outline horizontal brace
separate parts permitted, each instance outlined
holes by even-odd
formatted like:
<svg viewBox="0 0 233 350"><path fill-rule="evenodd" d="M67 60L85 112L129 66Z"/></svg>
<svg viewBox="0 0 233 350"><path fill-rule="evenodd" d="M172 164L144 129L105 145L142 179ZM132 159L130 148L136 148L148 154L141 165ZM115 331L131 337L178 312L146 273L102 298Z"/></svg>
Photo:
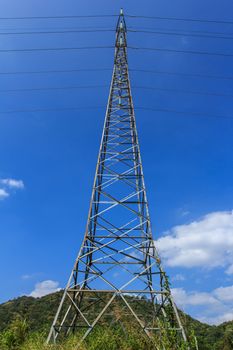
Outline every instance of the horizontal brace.
<svg viewBox="0 0 233 350"><path fill-rule="evenodd" d="M115 200L117 201L94 201L91 203L96 204L116 204L114 203L122 204L124 203L129 204L147 204L147 202L131 201L121 201Z"/></svg>
<svg viewBox="0 0 233 350"><path fill-rule="evenodd" d="M107 264L112 265L143 265L144 263L144 261L138 262L127 262L129 261L121 262L117 262L117 264L113 262L96 261L95 264L102 265L106 264L107 266Z"/></svg>
<svg viewBox="0 0 233 350"><path fill-rule="evenodd" d="M94 201L91 203L96 204L110 204L119 203L116 201Z"/></svg>
<svg viewBox="0 0 233 350"><path fill-rule="evenodd" d="M135 204L147 204L147 202L132 201L120 201L119 203Z"/></svg>
<svg viewBox="0 0 233 350"><path fill-rule="evenodd" d="M132 128L120 127L116 128L116 127L115 127L110 126L106 128L109 129L113 129L114 128L116 130L125 130L132 131Z"/></svg>
<svg viewBox="0 0 233 350"><path fill-rule="evenodd" d="M151 327L145 327L146 330L154 330L161 331L161 328L155 327L157 328L153 327L155 328ZM171 330L182 331L182 329L180 328L176 328L168 327L170 328L166 328L166 330Z"/></svg>
<svg viewBox="0 0 233 350"><path fill-rule="evenodd" d="M102 154L119 154L117 155L124 154L130 154L130 155L134 154L138 154L140 152L138 151L139 152L132 151L128 152L127 150L127 152L123 151L114 152L106 151L101 151ZM132 160L134 160L133 158Z"/></svg>
<svg viewBox="0 0 233 350"><path fill-rule="evenodd" d="M116 234L113 234L109 236L105 236L101 235L101 236L94 235L94 238L112 238L110 239L114 238L119 240L132 239L143 239L147 238L148 240L148 237L144 235L145 236L129 236L117 237ZM95 242L94 240L93 242Z"/></svg>
<svg viewBox="0 0 233 350"><path fill-rule="evenodd" d="M167 291L146 290L121 290L115 289L117 290L113 290L105 289L107 290L97 289L92 289L94 290L88 289L71 288L66 291L68 292L75 292L94 293L107 293L126 294L162 294L166 295L167 293L168 295L171 294Z"/></svg>
<svg viewBox="0 0 233 350"><path fill-rule="evenodd" d="M84 273L88 272L85 270L75 270L74 268L73 272ZM95 272L89 270L88 273L88 274L99 275L99 273Z"/></svg>
<svg viewBox="0 0 233 350"><path fill-rule="evenodd" d="M115 161L113 160L120 161L127 161L135 163L135 160L132 158L116 158L108 160L111 161Z"/></svg>
<svg viewBox="0 0 233 350"><path fill-rule="evenodd" d="M110 138L110 137L119 138L128 138L132 137L131 133L117 134L109 134L109 132L105 132L104 134L105 138L106 136Z"/></svg>
<svg viewBox="0 0 233 350"><path fill-rule="evenodd" d="M108 145L131 145L134 143L132 142L112 142L106 141L105 143Z"/></svg>
<svg viewBox="0 0 233 350"><path fill-rule="evenodd" d="M120 118L117 120L110 120L109 123L110 125L109 126L111 127L111 123L113 123L113 124L117 122L118 123L131 123L131 122L130 118L129 120L121 120Z"/></svg>
<svg viewBox="0 0 233 350"><path fill-rule="evenodd" d="M97 176L102 176L104 178L119 179L123 179L128 178L126 179L130 178L131 179L143 177L143 175L119 175L115 174L117 175L105 174L99 174L98 172ZM121 158L121 160L125 159L126 160L132 160L128 158Z"/></svg>
<svg viewBox="0 0 233 350"><path fill-rule="evenodd" d="M137 227L133 228L135 227L128 227L122 228L120 227L116 229L119 231L142 231L143 229L144 228Z"/></svg>
<svg viewBox="0 0 233 350"><path fill-rule="evenodd" d="M68 325L60 324L56 324L56 326L53 326L55 330L55 331L59 333L59 330L57 330L61 327L64 328L74 328L72 327L79 328L86 328L90 329L94 328L87 325L76 325L78 324L74 325ZM58 329L56 329L57 327Z"/></svg>
<svg viewBox="0 0 233 350"><path fill-rule="evenodd" d="M143 175L120 175L116 177L121 178L133 178L131 179L143 177ZM121 158L121 161L123 159L130 160L132 159L125 158Z"/></svg>
<svg viewBox="0 0 233 350"><path fill-rule="evenodd" d="M149 270L147 274L147 272L141 273L140 272L140 276L145 275L165 275L165 272L161 271L157 272L150 272ZM136 275L139 273L134 273Z"/></svg>

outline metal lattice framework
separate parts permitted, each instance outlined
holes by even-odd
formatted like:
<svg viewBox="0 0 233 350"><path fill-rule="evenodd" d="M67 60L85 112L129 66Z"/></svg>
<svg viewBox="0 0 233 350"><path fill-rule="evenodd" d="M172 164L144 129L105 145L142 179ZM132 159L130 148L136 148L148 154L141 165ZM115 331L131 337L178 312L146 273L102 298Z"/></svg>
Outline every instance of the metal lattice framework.
<svg viewBox="0 0 233 350"><path fill-rule="evenodd" d="M127 55L126 26L122 11L117 22L114 66L100 149L98 159L85 236L71 274L49 334L48 341L56 341L59 336L68 334L72 331L80 331L84 340L95 326L103 323L112 325L118 322L124 323L124 319L129 319L136 324L150 337L155 333L161 331L161 327L174 330L182 341L187 341L176 307L172 299L167 278L161 266L152 236L150 219L134 113L128 69ZM142 302L149 307L146 316L140 314L137 304Z"/></svg>

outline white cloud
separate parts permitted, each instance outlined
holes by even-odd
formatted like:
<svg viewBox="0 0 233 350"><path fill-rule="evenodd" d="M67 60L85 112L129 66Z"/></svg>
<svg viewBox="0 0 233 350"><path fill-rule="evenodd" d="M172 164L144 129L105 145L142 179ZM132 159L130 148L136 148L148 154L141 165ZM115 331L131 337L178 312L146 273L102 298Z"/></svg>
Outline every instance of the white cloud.
<svg viewBox="0 0 233 350"><path fill-rule="evenodd" d="M11 188L22 189L24 188L24 184L22 180L18 180L10 178L4 178L6 179L2 179L1 178L0 183L6 186L7 187Z"/></svg>
<svg viewBox="0 0 233 350"><path fill-rule="evenodd" d="M188 305L196 306L199 305L211 305L219 302L218 301L218 300L209 293L203 292L192 292L188 293L182 288L176 288L172 289L172 294L176 302L180 307L184 307Z"/></svg>
<svg viewBox="0 0 233 350"><path fill-rule="evenodd" d="M184 275L180 274L177 274L172 277L172 281L184 281L186 279Z"/></svg>
<svg viewBox="0 0 233 350"><path fill-rule="evenodd" d="M26 275L22 275L21 277L23 280L27 280L31 278L32 275L24 274Z"/></svg>
<svg viewBox="0 0 233 350"><path fill-rule="evenodd" d="M219 324L228 321L233 320L233 309L232 305L233 297L233 285L228 287L222 287L215 289L211 292L197 292L195 291L191 292L187 292L182 288L176 288L172 289L172 294L176 303L179 307L184 309L188 306L193 306L197 309L199 305L201 308L201 313L194 316L201 321L211 324Z"/></svg>
<svg viewBox="0 0 233 350"><path fill-rule="evenodd" d="M222 267L227 268L226 273L230 274L233 273L233 211L226 211L222 212L216 212L206 215L198 221L195 221L189 224L177 226L168 231L166 235L157 240L156 243L158 249L165 262L168 266L175 267L177 266L189 268L196 267L203 267L207 268Z"/></svg>
<svg viewBox="0 0 233 350"><path fill-rule="evenodd" d="M36 277L39 277L37 276L41 274L39 273L34 273L30 274L25 274L21 276L22 281L23 280L27 280L32 279Z"/></svg>
<svg viewBox="0 0 233 350"><path fill-rule="evenodd" d="M57 287L59 286L59 283L56 281L49 280L45 280L45 281L40 282L35 285L35 289L30 293L30 297L31 296L36 298L44 296L48 294L53 293L60 290L61 288Z"/></svg>
<svg viewBox="0 0 233 350"><path fill-rule="evenodd" d="M0 192L0 200L5 199L10 196L10 190L15 190L22 189L24 188L24 184L22 180L18 180L10 178L3 178L5 179L0 179L0 187L1 185Z"/></svg>
<svg viewBox="0 0 233 350"><path fill-rule="evenodd" d="M233 286L229 286L231 287L220 287L214 290L214 295L219 299L225 302L233 302Z"/></svg>
<svg viewBox="0 0 233 350"><path fill-rule="evenodd" d="M227 273L225 274L232 275L233 275L233 264L231 264L227 269L225 272Z"/></svg>
<svg viewBox="0 0 233 350"><path fill-rule="evenodd" d="M0 187L0 200L2 200L8 197L9 195L9 194L5 189L1 189Z"/></svg>
<svg viewBox="0 0 233 350"><path fill-rule="evenodd" d="M185 210L181 212L181 216L183 216L183 217L188 215L191 213L187 210Z"/></svg>
<svg viewBox="0 0 233 350"><path fill-rule="evenodd" d="M205 323L218 325L224 322L231 321L233 320L233 310L230 312L226 312L220 315L212 317L202 317L199 319L201 322L205 322Z"/></svg>

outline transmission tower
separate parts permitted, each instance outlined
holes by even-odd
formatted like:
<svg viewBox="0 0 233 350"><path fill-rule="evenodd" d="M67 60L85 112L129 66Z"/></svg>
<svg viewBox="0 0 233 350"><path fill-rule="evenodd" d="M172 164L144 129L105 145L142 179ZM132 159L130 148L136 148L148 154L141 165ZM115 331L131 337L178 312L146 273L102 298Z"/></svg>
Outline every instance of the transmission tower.
<svg viewBox="0 0 233 350"><path fill-rule="evenodd" d="M127 56L126 23L121 9L116 28L114 67L95 176L86 229L83 241L58 309L48 337L48 341L55 341L73 332L80 332L82 341L99 325L107 325L112 328L116 323L124 327L124 322L128 320L150 338L161 335L161 331L175 332L177 339L177 344L182 341L188 342L175 305L172 298L167 277L161 266L159 257L153 240L141 158L139 146L129 77Z"/></svg>

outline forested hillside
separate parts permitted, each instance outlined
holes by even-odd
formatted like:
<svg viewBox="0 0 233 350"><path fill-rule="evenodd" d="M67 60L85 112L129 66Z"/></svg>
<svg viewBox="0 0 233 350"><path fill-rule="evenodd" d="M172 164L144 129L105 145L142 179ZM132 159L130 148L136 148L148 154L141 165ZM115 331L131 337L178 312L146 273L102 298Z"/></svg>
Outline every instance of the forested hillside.
<svg viewBox="0 0 233 350"><path fill-rule="evenodd" d="M12 322L17 319L26 320L27 335L34 334L43 334L43 336L47 333L52 321L61 297L61 291L41 298L36 298L23 296L0 305L0 338L1 340L1 335L6 334L8 330L12 328ZM183 319L185 320L186 327L193 330L198 340L199 350L228 350L233 349L233 321L231 322L224 323L218 326L211 326L200 322L187 315L183 315ZM143 308L142 312L146 312L146 308ZM33 348L25 348L26 349L35 349ZM135 349L140 350L137 346ZM8 349L14 349L14 347ZM100 346L99 349L103 349ZM130 349L135 347L128 348Z"/></svg>

